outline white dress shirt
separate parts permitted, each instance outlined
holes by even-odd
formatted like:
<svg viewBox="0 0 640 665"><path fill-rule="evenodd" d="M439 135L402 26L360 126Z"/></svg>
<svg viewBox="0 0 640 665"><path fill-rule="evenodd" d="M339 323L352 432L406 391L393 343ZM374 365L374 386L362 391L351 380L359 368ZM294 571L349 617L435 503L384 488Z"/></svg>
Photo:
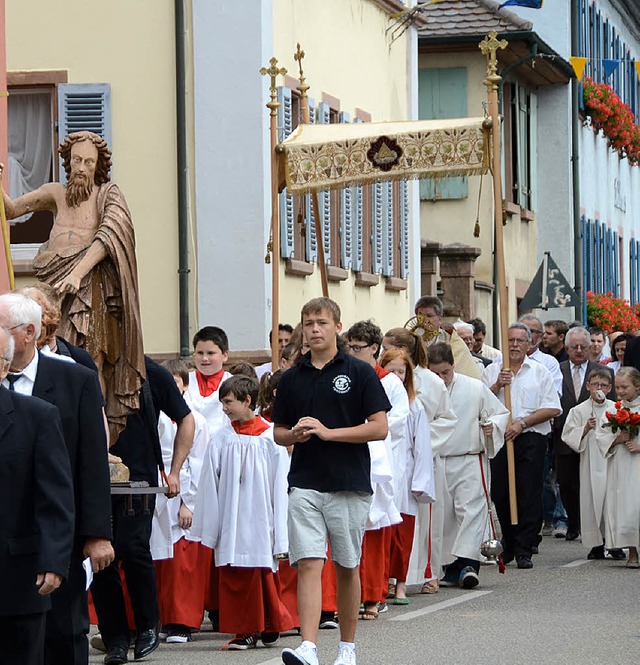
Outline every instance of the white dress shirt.
<svg viewBox="0 0 640 665"><path fill-rule="evenodd" d="M14 391L24 395L31 396L35 382L38 364L38 352L36 351L32 360L23 370L19 379L14 382ZM10 385L9 381L6 378L2 380L2 385L9 389Z"/></svg>
<svg viewBox="0 0 640 665"><path fill-rule="evenodd" d="M557 391L559 395L562 395L562 389L563 377L557 359L549 354L546 354L540 351L540 349L536 349L529 357L538 362L548 369L552 376Z"/></svg>

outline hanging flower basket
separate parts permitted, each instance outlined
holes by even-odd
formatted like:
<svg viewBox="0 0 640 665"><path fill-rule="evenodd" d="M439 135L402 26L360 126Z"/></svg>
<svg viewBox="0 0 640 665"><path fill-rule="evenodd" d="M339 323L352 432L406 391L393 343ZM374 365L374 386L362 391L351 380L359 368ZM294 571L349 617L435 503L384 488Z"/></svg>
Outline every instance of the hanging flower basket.
<svg viewBox="0 0 640 665"><path fill-rule="evenodd" d="M602 83L597 83L590 78L586 78L583 85L584 106L586 118L585 123L589 125L597 132L601 130L603 134L608 140L611 147L623 158L628 158L632 164L637 165L640 161L640 128L635 122L635 117L630 107L622 101L610 85Z"/></svg>
<svg viewBox="0 0 640 665"><path fill-rule="evenodd" d="M615 297L612 293L604 294L596 294L590 291L587 294L587 322L589 326L597 326L609 333L616 331L635 333L640 327L639 306L632 307L627 300Z"/></svg>

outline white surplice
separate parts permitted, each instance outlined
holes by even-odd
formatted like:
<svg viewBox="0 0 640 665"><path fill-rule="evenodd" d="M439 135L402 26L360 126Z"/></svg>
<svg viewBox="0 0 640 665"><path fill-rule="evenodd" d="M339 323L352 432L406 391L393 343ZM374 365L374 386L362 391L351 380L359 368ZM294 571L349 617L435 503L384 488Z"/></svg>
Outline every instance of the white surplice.
<svg viewBox="0 0 640 665"><path fill-rule="evenodd" d="M449 388L449 393L452 407L457 417L455 432L440 449L436 464L442 467L441 475L443 482L434 505L434 523L442 526L442 564L450 564L457 556L480 561L480 546L485 538L489 521L487 497L483 484L483 473L489 491L488 465L485 458L493 458L502 447L509 416L508 411L483 382L455 372ZM493 433L491 437L485 437L480 423L493 424Z"/></svg>
<svg viewBox="0 0 640 665"><path fill-rule="evenodd" d="M273 425L258 435L238 434L230 424L211 435L208 453L205 458L196 500L192 527L189 537L214 550L216 566L232 565L237 567L270 568L276 573L278 565L274 555L288 552L287 518L289 457L286 448L275 444L273 437Z"/></svg>
<svg viewBox="0 0 640 665"><path fill-rule="evenodd" d="M609 461L605 502L605 544L608 549L613 549L640 546L640 453L631 453L624 444L612 445L618 433L613 434L610 427L604 427L608 422L604 415L597 426L596 440L601 452ZM622 401L622 405L628 407L634 412L640 412L640 396L631 402ZM615 408L607 411L614 412Z"/></svg>
<svg viewBox="0 0 640 665"><path fill-rule="evenodd" d="M209 430L210 436L214 434L216 430L230 423L228 417L224 414L219 397L219 389L215 391L210 395L205 397L201 395L195 370L189 373L189 382L184 396L187 403L192 410L202 414L206 419ZM228 372L224 372L220 385L227 379L233 376Z"/></svg>
<svg viewBox="0 0 640 665"><path fill-rule="evenodd" d="M179 510L182 502L193 513L195 505L195 500L204 459L207 451L209 440L208 426L203 415L192 411L195 421L195 431L192 447L180 471L180 494L170 499L164 494L158 494L156 498L150 541L151 554L154 560L173 558L173 545L181 538L187 536L189 532L179 526ZM175 435L178 427L164 412L160 412L158 422L158 430L165 471L169 472L173 455Z"/></svg>
<svg viewBox="0 0 640 665"><path fill-rule="evenodd" d="M580 456L580 528L583 546L590 549L602 545L605 534L605 502L609 461L601 454L596 439L596 428L591 429L587 435L583 436L584 428L590 418L596 417L596 426L602 419L606 411L615 411L614 401L605 400L603 404L598 404L590 398L574 407L569 412L562 433L562 440Z"/></svg>
<svg viewBox="0 0 640 665"><path fill-rule="evenodd" d="M431 445L434 458L434 481L436 496L443 481L437 463L438 449L446 443L455 430L457 419L451 407L448 392L444 383L437 375L426 368L415 366L414 371L414 383L417 397L423 406L428 420ZM431 559L432 569L438 569L440 565L441 541L434 535L442 531L440 525L432 524L431 515L432 506L420 503L418 507L416 518L416 524L407 580L409 584L422 583L425 579L425 570L428 560L428 550L431 543Z"/></svg>

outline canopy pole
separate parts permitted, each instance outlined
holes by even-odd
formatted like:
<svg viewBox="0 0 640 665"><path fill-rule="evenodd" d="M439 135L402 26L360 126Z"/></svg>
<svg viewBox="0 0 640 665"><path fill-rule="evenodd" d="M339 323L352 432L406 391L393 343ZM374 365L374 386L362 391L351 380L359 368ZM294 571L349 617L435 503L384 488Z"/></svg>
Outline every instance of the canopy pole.
<svg viewBox="0 0 640 665"><path fill-rule="evenodd" d="M317 243L317 259L320 271L323 297L328 298L328 284L327 269L324 248L324 242L322 222L319 206L318 195L317 190L312 190L310 195L311 197ZM300 93L301 103L302 122L305 124L310 124L310 119L309 106L307 92L310 86L306 84L302 64L305 53L301 50L300 43L297 43L297 49L293 59L298 62L299 70L299 84L297 88Z"/></svg>
<svg viewBox="0 0 640 665"><path fill-rule="evenodd" d="M503 370L510 371L508 332L508 300L506 278L503 230L503 213L501 159L501 120L499 112L498 86L502 78L497 72L497 50L506 48L509 43L505 40L498 40L496 31L491 31L479 45L480 51L488 58L487 73L484 83L488 92L488 110L491 121L492 153L491 157L494 198L495 252L496 259L499 300L500 335L502 346ZM516 490L515 459L513 439L506 442L510 513L512 526L518 524L518 511ZM511 415L511 396L510 385L504 387L505 405ZM513 421L510 414L509 425Z"/></svg>
<svg viewBox="0 0 640 665"><path fill-rule="evenodd" d="M269 68L264 67L260 69L260 74L270 76L270 100L266 105L270 110L270 143L271 165L271 229L265 262L271 262L272 270L272 312L271 345L272 371L277 371L279 364L279 342L278 338L279 322L279 269L280 247L279 220L279 201L277 175L276 148L278 144L277 109L281 106L277 100L277 76L287 74L287 69L277 67L277 59L273 56L269 62Z"/></svg>

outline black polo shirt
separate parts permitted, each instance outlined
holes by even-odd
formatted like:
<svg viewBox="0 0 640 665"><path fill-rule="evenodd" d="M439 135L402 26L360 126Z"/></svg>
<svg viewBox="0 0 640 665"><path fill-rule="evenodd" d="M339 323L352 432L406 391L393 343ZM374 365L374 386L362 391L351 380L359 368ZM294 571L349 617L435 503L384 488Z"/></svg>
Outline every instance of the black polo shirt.
<svg viewBox="0 0 640 665"><path fill-rule="evenodd" d="M273 413L273 423L293 427L303 416L314 417L329 429L353 427L363 424L374 413L392 409L387 396L373 368L366 363L354 358L339 350L336 356L321 369L314 368L309 352L293 367L284 373L278 385ZM372 494L370 478L370 458L368 445L323 440L313 435L309 441L295 444L288 478L289 486L326 492L335 491L360 491Z"/></svg>

